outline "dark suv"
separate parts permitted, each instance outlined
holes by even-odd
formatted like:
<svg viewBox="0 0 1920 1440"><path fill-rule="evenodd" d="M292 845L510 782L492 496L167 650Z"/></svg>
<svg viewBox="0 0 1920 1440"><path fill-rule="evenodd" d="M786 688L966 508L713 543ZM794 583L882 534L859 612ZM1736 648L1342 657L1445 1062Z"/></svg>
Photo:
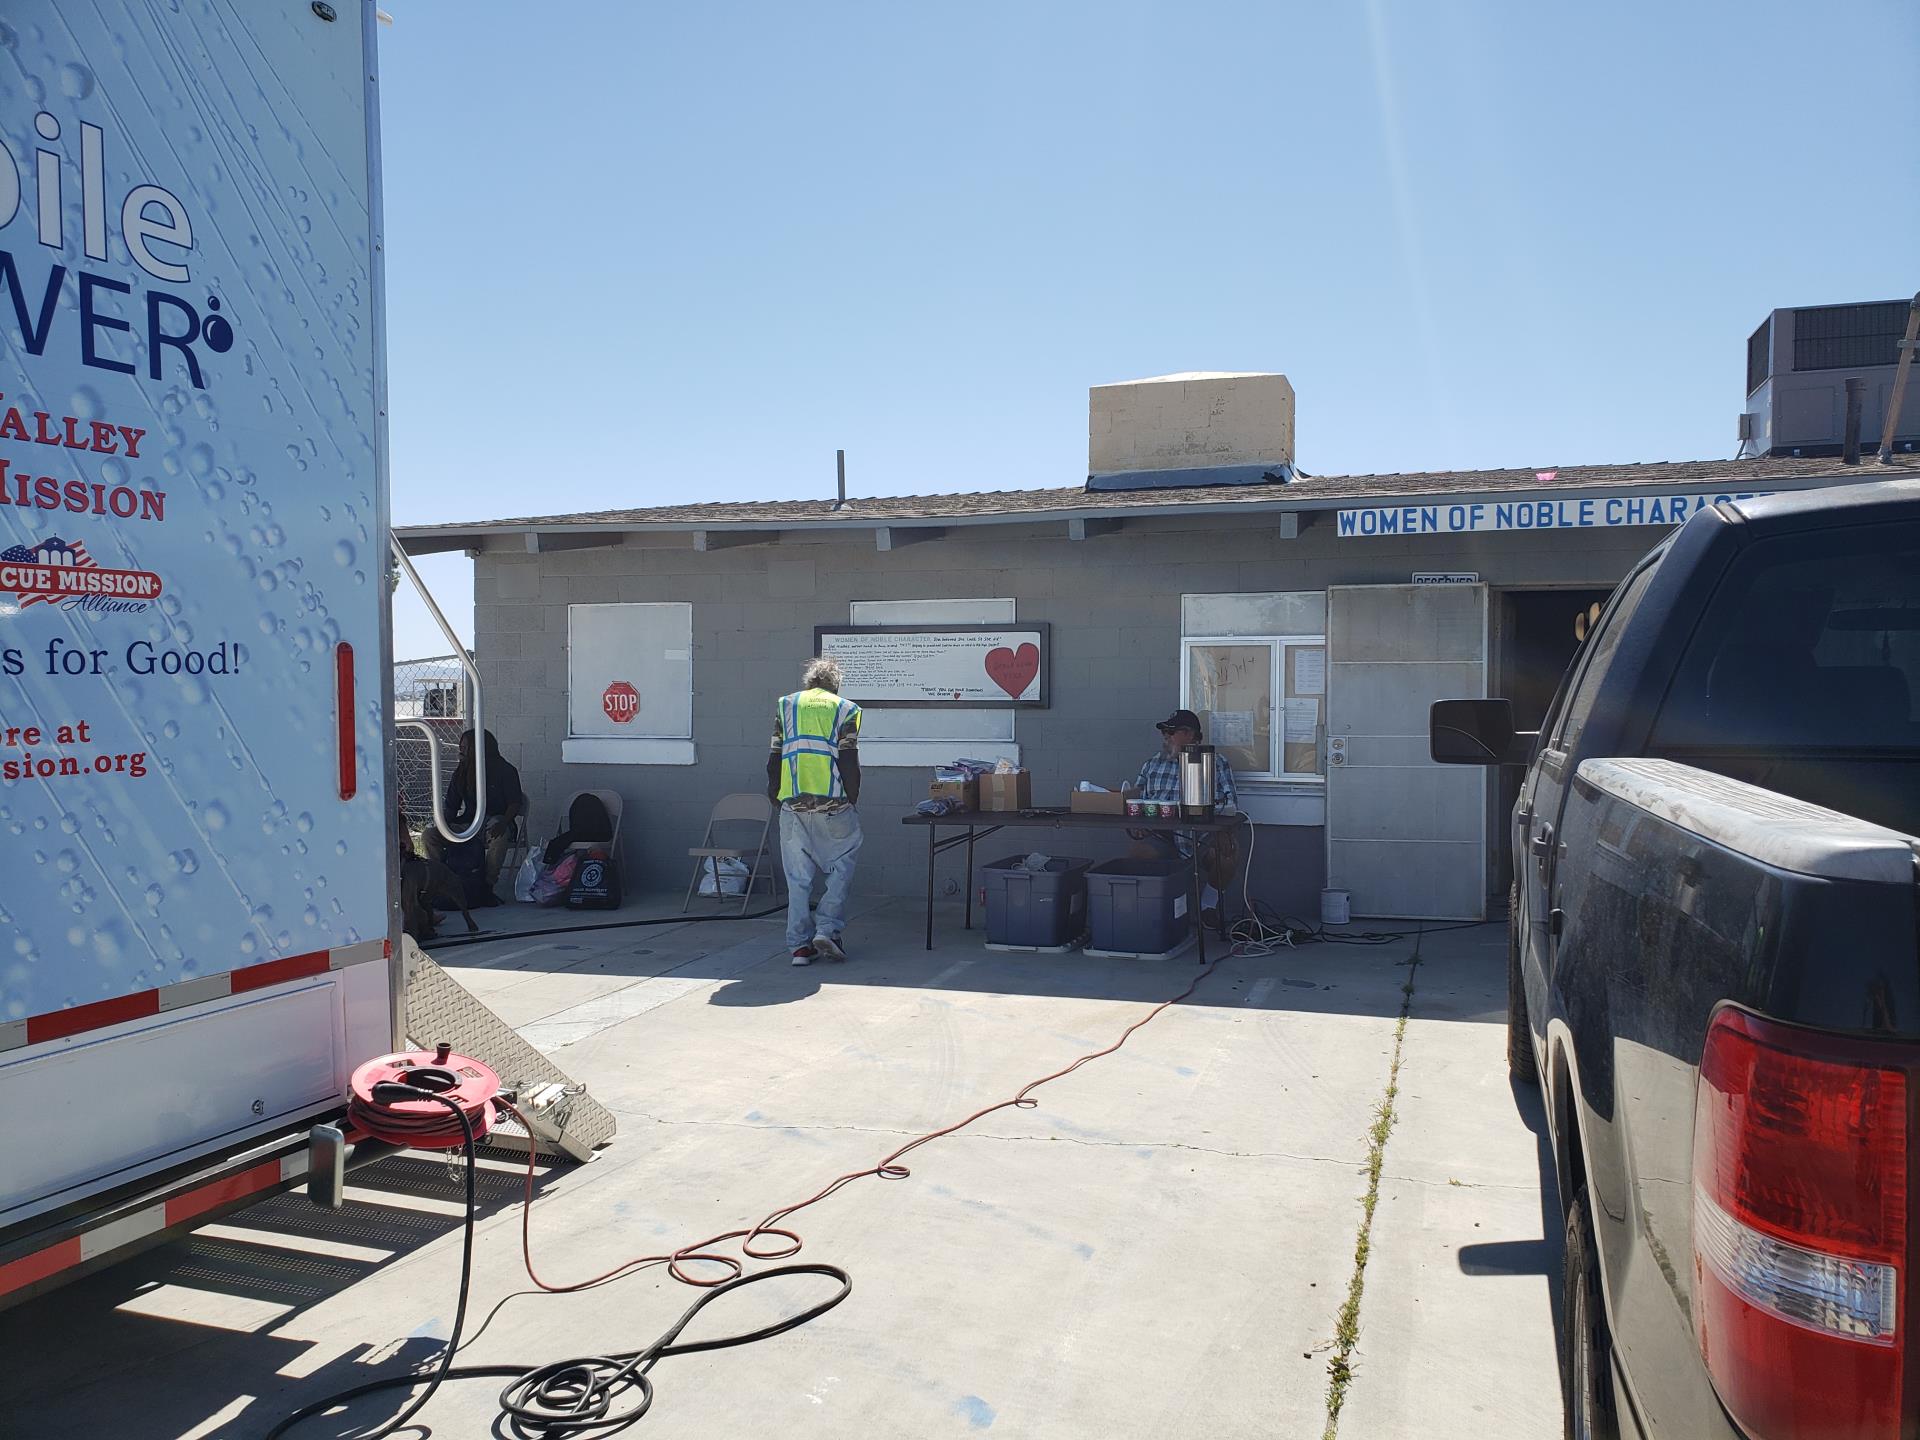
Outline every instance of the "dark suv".
<svg viewBox="0 0 1920 1440"><path fill-rule="evenodd" d="M1563 1369L1569 1436L1889 1440L1920 1435L1920 1306L1915 1300L1920 1092L1920 840L1920 482L1889 482L1716 506L1695 516L1621 583L1565 678L1539 735L1516 735L1504 700L1445 701L1433 707L1431 745L1435 761L1528 767L1512 819L1516 866L1510 928L1509 1061L1516 1078L1542 1083L1566 1225Z"/></svg>

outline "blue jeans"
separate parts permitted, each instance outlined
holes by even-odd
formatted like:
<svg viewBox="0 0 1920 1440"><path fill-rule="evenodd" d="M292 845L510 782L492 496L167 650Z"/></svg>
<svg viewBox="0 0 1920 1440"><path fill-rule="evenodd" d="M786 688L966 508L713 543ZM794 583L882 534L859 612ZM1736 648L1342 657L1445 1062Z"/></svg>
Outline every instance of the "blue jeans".
<svg viewBox="0 0 1920 1440"><path fill-rule="evenodd" d="M780 816L781 856L789 890L786 941L791 950L809 945L817 934L838 940L845 927L847 898L863 836L857 810L850 807L833 814L822 810L798 810L782 805ZM814 879L823 873L827 880L817 916L811 915L809 905Z"/></svg>

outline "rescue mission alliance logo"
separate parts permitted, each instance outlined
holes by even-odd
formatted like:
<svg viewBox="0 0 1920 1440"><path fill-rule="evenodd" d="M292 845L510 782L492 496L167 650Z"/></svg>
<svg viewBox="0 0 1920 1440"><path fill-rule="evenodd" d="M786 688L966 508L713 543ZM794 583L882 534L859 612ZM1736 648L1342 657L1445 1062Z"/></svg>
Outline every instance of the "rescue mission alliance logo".
<svg viewBox="0 0 1920 1440"><path fill-rule="evenodd" d="M68 611L120 613L141 612L162 592L162 580L153 572L100 566L80 541L50 537L31 545L17 545L0 552L0 610L25 608L41 604L56 604ZM7 605L7 596L15 597L15 604Z"/></svg>

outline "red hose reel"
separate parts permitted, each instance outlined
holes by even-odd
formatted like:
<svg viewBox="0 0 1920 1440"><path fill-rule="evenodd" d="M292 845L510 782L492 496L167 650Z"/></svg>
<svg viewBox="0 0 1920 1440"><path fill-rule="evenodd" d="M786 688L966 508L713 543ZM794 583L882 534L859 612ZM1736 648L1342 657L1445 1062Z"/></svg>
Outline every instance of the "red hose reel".
<svg viewBox="0 0 1920 1440"><path fill-rule="evenodd" d="M466 1117L476 1141L489 1131L501 1085L497 1074L481 1061L455 1054L444 1041L432 1052L403 1052L380 1057L362 1064L352 1075L348 1108L350 1121L370 1138L423 1149L457 1149L466 1143L466 1133L444 1101L451 1101Z"/></svg>

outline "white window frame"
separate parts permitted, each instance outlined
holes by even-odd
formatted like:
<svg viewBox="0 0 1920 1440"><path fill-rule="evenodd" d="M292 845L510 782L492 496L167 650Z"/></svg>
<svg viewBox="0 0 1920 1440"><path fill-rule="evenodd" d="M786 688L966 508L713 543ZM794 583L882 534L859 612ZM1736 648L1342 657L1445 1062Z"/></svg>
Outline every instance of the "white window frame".
<svg viewBox="0 0 1920 1440"><path fill-rule="evenodd" d="M567 733L562 738L562 763L689 766L697 764L697 750L692 731L693 663L693 606L686 601L581 603L568 605L566 716ZM675 641L666 658L687 665L686 719L658 726L656 714L643 708L637 733L614 735L578 735L573 733L572 703L577 680L575 669L575 624L579 611L616 609L673 612Z"/></svg>
<svg viewBox="0 0 1920 1440"><path fill-rule="evenodd" d="M1013 707L957 712L973 717L990 717L982 726L1006 727L1003 737L891 737L872 733L886 724L885 716L910 714L928 718L946 713L937 709L902 711L872 706L866 709L860 748L862 770L885 768L923 769L945 765L962 756L991 762L1004 759L1018 766L1021 756L1017 733L1017 712ZM1017 624L1017 601L1007 597L967 599L907 600L855 600L848 605L850 624L987 624Z"/></svg>
<svg viewBox="0 0 1920 1440"><path fill-rule="evenodd" d="M1181 636L1181 707L1194 709L1191 688L1193 647L1207 646L1268 646L1270 654L1269 694L1270 712L1270 746L1268 768L1256 772L1234 771L1237 788L1271 789L1306 786L1320 792L1325 787L1325 695L1323 686L1321 720L1316 737L1316 753L1319 769L1314 772L1290 772L1278 767L1284 765L1285 730L1284 693L1288 653L1295 649L1326 648L1326 636L1294 635L1237 635Z"/></svg>

